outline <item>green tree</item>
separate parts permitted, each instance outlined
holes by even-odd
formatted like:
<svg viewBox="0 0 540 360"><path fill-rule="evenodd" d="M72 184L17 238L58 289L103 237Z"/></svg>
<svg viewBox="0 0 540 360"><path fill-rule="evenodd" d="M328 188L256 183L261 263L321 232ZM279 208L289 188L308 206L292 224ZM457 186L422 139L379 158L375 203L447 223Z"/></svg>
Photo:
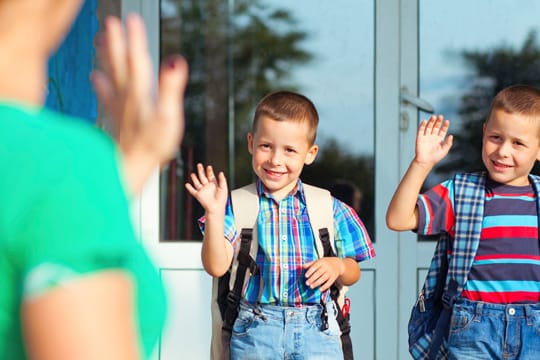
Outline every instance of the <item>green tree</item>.
<svg viewBox="0 0 540 360"><path fill-rule="evenodd" d="M515 49L508 46L502 46L484 51L463 51L462 56L468 66L472 69L474 74L473 85L462 97L459 112L462 124L462 128L455 136L453 148L446 162L437 168L437 172L447 176L458 171L475 171L483 169L481 154L482 141L481 137L483 124L486 118L493 97L502 89L513 84L525 84L540 87L540 48L538 44L536 32L530 31L520 49ZM537 173L538 165L533 171Z"/></svg>

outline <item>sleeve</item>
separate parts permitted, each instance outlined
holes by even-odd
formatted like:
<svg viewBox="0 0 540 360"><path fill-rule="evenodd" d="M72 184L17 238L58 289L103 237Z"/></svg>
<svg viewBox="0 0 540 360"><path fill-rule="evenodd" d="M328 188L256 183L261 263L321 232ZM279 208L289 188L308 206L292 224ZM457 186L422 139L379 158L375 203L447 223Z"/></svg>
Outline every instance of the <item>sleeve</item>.
<svg viewBox="0 0 540 360"><path fill-rule="evenodd" d="M70 278L101 270L112 268L129 268L133 257L140 251L140 245L137 241L130 217L128 201L119 175L118 155L112 142L104 139L81 144L81 149L51 154L49 172L54 172L54 182L46 183L41 179L37 180L31 202L27 203L18 223L17 239L14 244L23 278L24 296L34 294L49 289ZM62 163L62 172L58 171L58 163Z"/></svg>
<svg viewBox="0 0 540 360"><path fill-rule="evenodd" d="M234 216L231 203L231 198L229 197L226 204L225 213L224 235L230 242L234 244L236 237L237 239L237 234L235 225ZM199 229L204 236L205 226L205 222L206 220L204 215L198 219Z"/></svg>
<svg viewBox="0 0 540 360"><path fill-rule="evenodd" d="M423 194L420 194L417 201L418 215L419 216L417 233L421 235L432 235L447 232L452 235L454 223L453 198L453 180L448 180L435 186Z"/></svg>
<svg viewBox="0 0 540 360"><path fill-rule="evenodd" d="M333 198L334 226L334 238L337 255L342 258L348 257L353 258L358 262L370 259L376 256L368 233L364 225L356 213L351 207L339 200Z"/></svg>

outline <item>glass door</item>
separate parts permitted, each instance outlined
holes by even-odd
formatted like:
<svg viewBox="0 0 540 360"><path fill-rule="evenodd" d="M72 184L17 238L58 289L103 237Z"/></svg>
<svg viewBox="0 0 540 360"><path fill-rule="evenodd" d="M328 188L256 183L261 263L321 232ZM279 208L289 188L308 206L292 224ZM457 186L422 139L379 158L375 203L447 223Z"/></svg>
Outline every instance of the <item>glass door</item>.
<svg viewBox="0 0 540 360"><path fill-rule="evenodd" d="M492 98L504 87L518 83L540 86L540 45L537 35L540 28L537 18L540 13L540 3L533 0L522 1L518 4L508 0L482 0L476 1L408 0L402 2L401 35L401 91L418 98L422 104L430 104L435 114L442 114L451 121L450 131L454 136L454 145L446 159L437 166L424 184L426 189L450 177L456 172L482 170L481 151L482 126ZM407 358L407 335L406 328L411 308L423 283L435 244L431 241L418 241L412 233L397 234L399 241L399 280L400 328L399 347L400 358ZM400 114L400 136L403 152L400 156L400 172L404 173L414 154L414 141L418 122L430 115L402 99Z"/></svg>
<svg viewBox="0 0 540 360"><path fill-rule="evenodd" d="M159 53L161 58L180 51L190 63L190 80L186 94L186 135L177 156L155 180L156 185L142 196L142 228L151 232L146 241L153 250L171 291L170 301L172 314L161 344L160 359L176 359L180 353L187 358L208 359L210 323L210 279L204 272L200 263L200 233L195 220L204 213L196 201L184 192L184 183L198 162L210 164L227 175L230 187L238 187L254 181L246 140L255 106L264 95L274 90L283 89L298 91L311 99L319 111L320 123L317 142L321 149L315 163L305 168L302 178L305 182L326 188L355 207L375 242L376 250L386 242L377 236L383 227L374 215L384 207L379 204L376 181L379 162L393 167L385 152L376 156L375 83L376 40L375 1L338 0L333 2L305 0L297 1L193 0L160 0L159 5ZM395 333L393 310L376 309L377 298L395 299L395 286L380 286L377 281L395 272L396 263L389 257L385 266L377 259L361 265L363 273L361 281L351 288L353 339L356 356L363 358L375 358L379 343L385 344L382 334ZM383 313L387 320L376 326L376 317ZM346 194L356 194L356 205ZM186 329L185 323L195 324Z"/></svg>

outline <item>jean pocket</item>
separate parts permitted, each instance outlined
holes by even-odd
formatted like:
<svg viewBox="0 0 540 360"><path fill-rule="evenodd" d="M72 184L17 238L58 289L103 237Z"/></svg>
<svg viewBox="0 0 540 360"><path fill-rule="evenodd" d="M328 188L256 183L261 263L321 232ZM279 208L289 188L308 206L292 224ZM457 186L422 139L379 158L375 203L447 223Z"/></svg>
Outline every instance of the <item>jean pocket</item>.
<svg viewBox="0 0 540 360"><path fill-rule="evenodd" d="M457 333L465 330L469 328L474 319L474 315L468 311L459 307L454 307L451 318L450 327L449 329L450 333Z"/></svg>
<svg viewBox="0 0 540 360"><path fill-rule="evenodd" d="M251 310L241 309L239 312L238 316L233 325L233 329L232 330L233 336L243 336L247 334L253 323L255 318L255 314Z"/></svg>
<svg viewBox="0 0 540 360"><path fill-rule="evenodd" d="M533 310L531 313L531 322L537 335L540 335L540 310Z"/></svg>

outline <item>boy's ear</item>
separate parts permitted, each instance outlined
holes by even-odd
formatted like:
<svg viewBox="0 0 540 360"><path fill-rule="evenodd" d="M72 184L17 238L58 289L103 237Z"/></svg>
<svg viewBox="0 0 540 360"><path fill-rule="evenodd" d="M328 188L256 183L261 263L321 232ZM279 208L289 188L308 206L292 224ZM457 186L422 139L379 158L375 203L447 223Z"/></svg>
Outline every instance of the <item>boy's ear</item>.
<svg viewBox="0 0 540 360"><path fill-rule="evenodd" d="M310 165L315 159L317 155L319 149L317 145L312 145L306 154L305 165Z"/></svg>
<svg viewBox="0 0 540 360"><path fill-rule="evenodd" d="M253 154L253 137L251 133L249 133L247 134L248 150L250 154Z"/></svg>

